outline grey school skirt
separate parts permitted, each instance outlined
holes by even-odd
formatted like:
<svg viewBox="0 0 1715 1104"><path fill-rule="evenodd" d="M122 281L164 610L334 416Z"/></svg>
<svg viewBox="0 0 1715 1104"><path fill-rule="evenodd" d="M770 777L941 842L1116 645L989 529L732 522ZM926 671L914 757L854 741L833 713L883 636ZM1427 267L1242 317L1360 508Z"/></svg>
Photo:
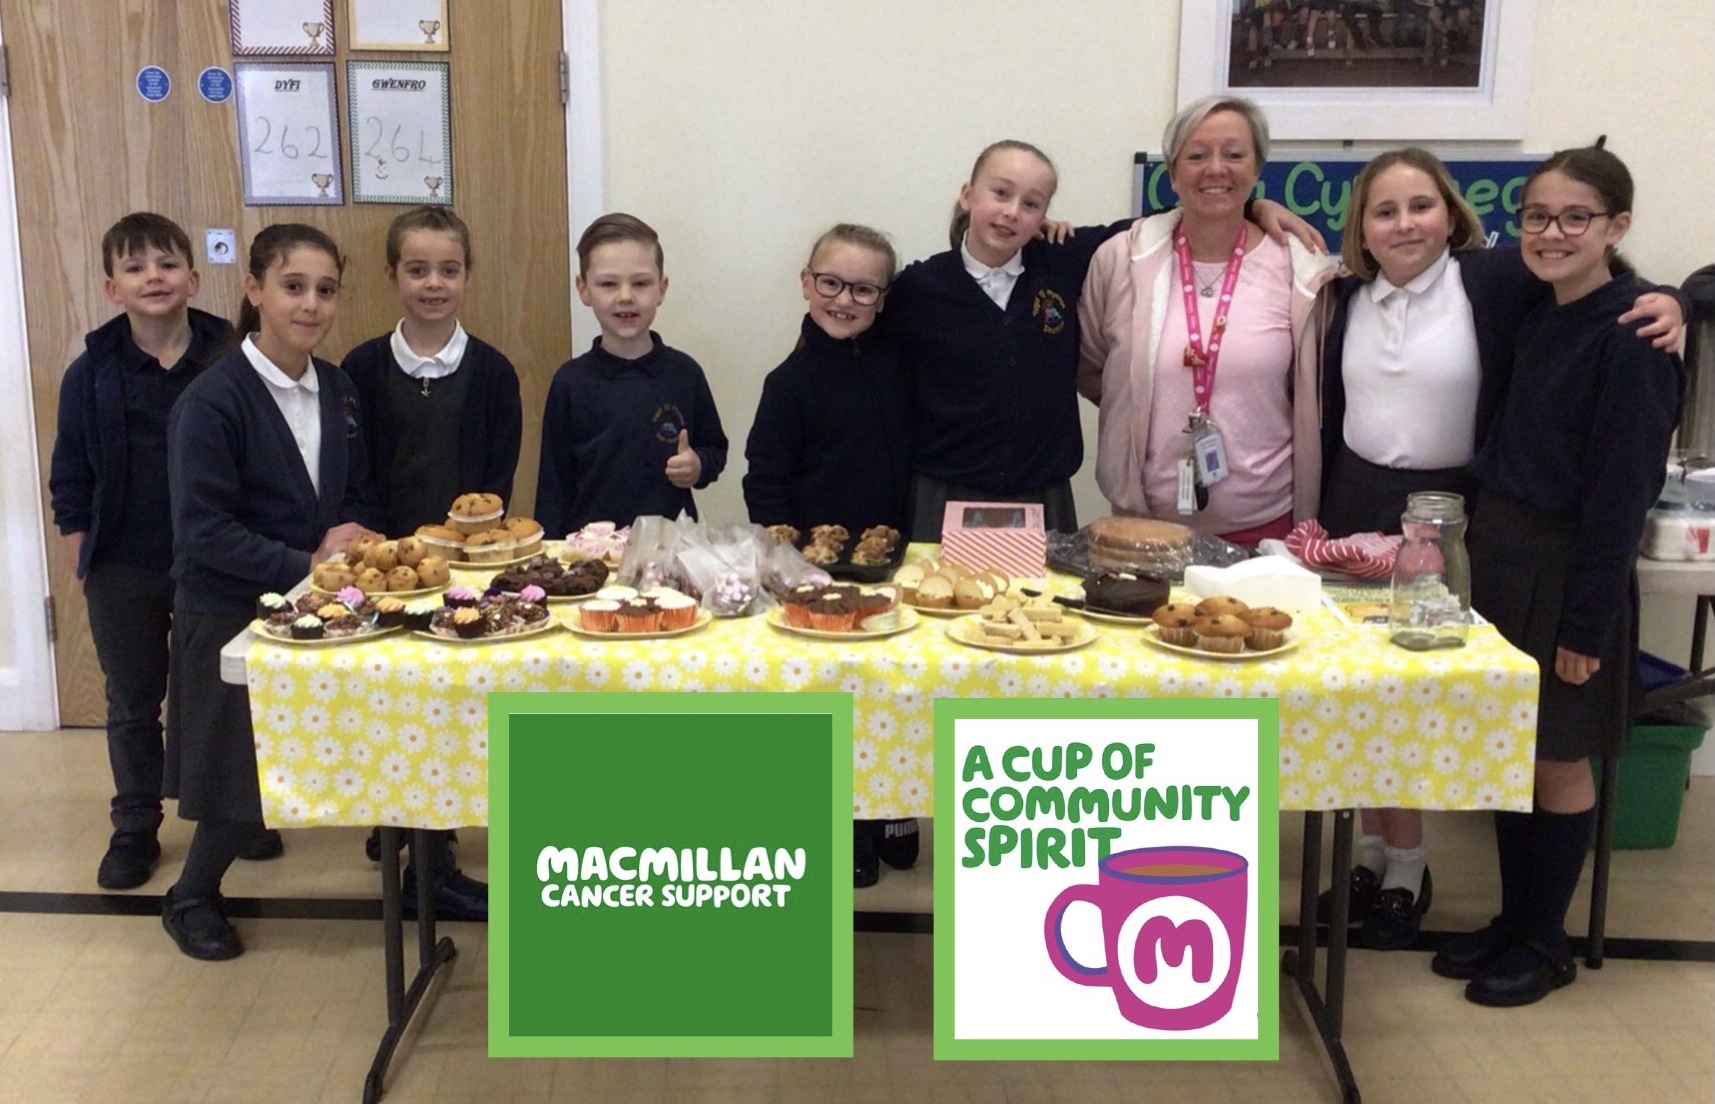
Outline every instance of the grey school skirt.
<svg viewBox="0 0 1715 1104"><path fill-rule="evenodd" d="M165 749L164 795L177 798L183 820L263 821L249 699L246 686L225 684L220 678L219 654L222 647L249 624L252 617L175 612L171 636Z"/></svg>
<svg viewBox="0 0 1715 1104"><path fill-rule="evenodd" d="M1556 677L1554 663L1568 566L1574 543L1574 520L1548 516L1514 500L1484 492L1470 528L1468 544L1471 563L1473 606L1494 624L1511 644L1535 658L1540 668L1537 759L1566 762L1623 752L1631 721L1632 686L1637 662L1637 593L1635 575L1630 575L1624 589L1612 595L1613 615L1597 673L1583 685L1573 686Z"/></svg>

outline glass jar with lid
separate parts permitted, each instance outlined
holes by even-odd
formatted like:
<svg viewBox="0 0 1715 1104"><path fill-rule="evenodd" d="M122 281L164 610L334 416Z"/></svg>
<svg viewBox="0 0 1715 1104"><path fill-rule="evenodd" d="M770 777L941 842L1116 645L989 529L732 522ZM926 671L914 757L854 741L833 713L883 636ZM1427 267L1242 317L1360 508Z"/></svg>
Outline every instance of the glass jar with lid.
<svg viewBox="0 0 1715 1104"><path fill-rule="evenodd" d="M1467 524L1462 494L1430 491L1410 494L1402 521L1403 540L1394 565L1390 597L1389 632L1394 644L1414 650L1461 646L1465 643L1471 618L1471 591L1469 561L1463 538Z"/></svg>

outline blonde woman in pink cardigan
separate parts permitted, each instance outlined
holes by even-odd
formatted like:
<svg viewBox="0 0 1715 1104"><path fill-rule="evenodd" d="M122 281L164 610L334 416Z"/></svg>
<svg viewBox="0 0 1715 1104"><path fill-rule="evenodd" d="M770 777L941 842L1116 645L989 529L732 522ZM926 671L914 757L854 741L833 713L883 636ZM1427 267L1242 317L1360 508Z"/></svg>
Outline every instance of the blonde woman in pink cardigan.
<svg viewBox="0 0 1715 1104"><path fill-rule="evenodd" d="M1320 444L1317 405L1321 326L1317 292L1336 273L1336 259L1307 250L1296 241L1277 243L1243 215L1268 150L1268 126L1258 106L1239 97L1208 97L1183 109L1166 128L1163 148L1181 208L1143 219L1099 248L1091 264L1079 306L1082 337L1079 392L1100 406L1096 477L1115 513L1171 519L1242 545L1286 535L1295 521L1315 516L1320 479Z"/></svg>

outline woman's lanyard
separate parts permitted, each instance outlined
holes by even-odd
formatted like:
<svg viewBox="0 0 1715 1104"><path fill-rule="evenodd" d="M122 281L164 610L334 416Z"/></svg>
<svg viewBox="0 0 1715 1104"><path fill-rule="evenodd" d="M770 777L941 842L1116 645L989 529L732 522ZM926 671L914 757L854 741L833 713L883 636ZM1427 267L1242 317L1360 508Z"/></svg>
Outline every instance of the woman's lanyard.
<svg viewBox="0 0 1715 1104"><path fill-rule="evenodd" d="M1188 338L1182 363L1192 371L1194 406L1185 432L1192 437L1191 459L1179 462L1179 513L1190 514L1207 505L1207 488L1223 480L1229 473L1220 431L1208 415L1222 343L1228 324L1228 314L1246 249L1248 226L1241 224L1224 274L1213 323L1206 343L1202 334L1195 272L1183 226L1175 228L1174 245L1180 276Z"/></svg>

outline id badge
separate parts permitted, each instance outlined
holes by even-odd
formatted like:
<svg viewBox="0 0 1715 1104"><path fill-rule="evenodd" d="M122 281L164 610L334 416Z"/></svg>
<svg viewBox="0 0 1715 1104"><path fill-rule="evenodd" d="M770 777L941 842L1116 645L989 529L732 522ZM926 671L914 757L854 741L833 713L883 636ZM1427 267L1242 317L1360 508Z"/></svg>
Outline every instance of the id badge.
<svg viewBox="0 0 1715 1104"><path fill-rule="evenodd" d="M1204 422L1192 435L1192 453L1199 481L1205 487L1212 486L1225 479L1230 474L1221 431L1212 423Z"/></svg>

